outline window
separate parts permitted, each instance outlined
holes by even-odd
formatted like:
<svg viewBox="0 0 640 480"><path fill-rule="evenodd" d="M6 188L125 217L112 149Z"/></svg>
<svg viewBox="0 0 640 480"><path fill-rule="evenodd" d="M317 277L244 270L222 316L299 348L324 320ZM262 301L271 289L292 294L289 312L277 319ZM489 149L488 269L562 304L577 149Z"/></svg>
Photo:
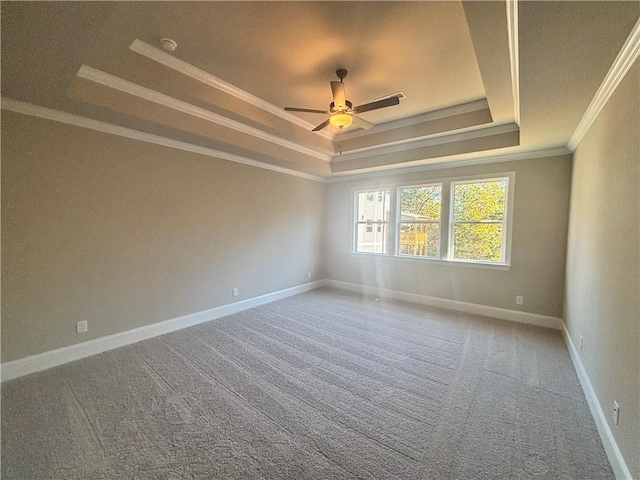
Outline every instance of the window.
<svg viewBox="0 0 640 480"><path fill-rule="evenodd" d="M387 253L388 249L388 228L390 201L390 189L380 189L374 190L356 192L355 218L357 218L355 232L355 251L359 253ZM373 201L377 198L380 201Z"/></svg>
<svg viewBox="0 0 640 480"><path fill-rule="evenodd" d="M354 191L355 201L354 252L489 265L507 266L510 261L511 218L515 173L506 173L498 176L480 175L472 177L440 179L436 182L425 184L391 185L375 189Z"/></svg>
<svg viewBox="0 0 640 480"><path fill-rule="evenodd" d="M414 187L400 187L398 192L400 203L398 246L398 255L422 256L438 259L440 250L440 226L442 191L442 185L425 185Z"/></svg>
<svg viewBox="0 0 640 480"><path fill-rule="evenodd" d="M503 262L506 230L505 225L505 218L507 187L507 179L494 179L496 180L452 182L452 218L450 222L450 229L451 257L456 260L471 260L487 262Z"/></svg>

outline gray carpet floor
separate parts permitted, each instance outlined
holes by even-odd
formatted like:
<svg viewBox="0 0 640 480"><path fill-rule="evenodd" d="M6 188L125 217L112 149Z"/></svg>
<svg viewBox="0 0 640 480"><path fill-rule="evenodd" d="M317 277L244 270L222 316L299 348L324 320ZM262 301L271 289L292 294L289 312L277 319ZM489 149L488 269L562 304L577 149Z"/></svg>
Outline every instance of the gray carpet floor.
<svg viewBox="0 0 640 480"><path fill-rule="evenodd" d="M333 289L320 289L5 383L2 388L2 479L517 479L609 479L613 476L560 332L552 330L401 303L377 300Z"/></svg>

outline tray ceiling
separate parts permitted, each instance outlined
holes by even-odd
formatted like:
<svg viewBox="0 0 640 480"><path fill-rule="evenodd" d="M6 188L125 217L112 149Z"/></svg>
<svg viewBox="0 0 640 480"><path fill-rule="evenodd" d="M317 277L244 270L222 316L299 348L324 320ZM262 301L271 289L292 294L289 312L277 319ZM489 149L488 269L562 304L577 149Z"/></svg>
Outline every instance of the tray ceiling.
<svg viewBox="0 0 640 480"><path fill-rule="evenodd" d="M318 176L326 176L458 160L481 155L564 148L638 17L637 2L523 2L515 10L512 2L434 2L2 2L2 86L3 106L22 102L158 136L225 154ZM327 110L332 95L329 86L337 68L347 68L346 96L355 106L401 91L406 94L400 105L362 114L363 118L377 125L368 131L352 127L343 131L329 127L317 134L309 130L326 119L324 115L283 112L284 105ZM158 40L164 36L176 40L178 49L170 53L163 51Z"/></svg>

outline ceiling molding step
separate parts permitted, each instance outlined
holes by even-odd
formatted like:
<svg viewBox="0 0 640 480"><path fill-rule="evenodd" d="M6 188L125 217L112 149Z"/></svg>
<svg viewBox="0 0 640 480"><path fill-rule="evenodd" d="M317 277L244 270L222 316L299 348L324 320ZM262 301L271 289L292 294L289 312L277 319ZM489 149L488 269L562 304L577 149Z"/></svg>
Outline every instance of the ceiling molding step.
<svg viewBox="0 0 640 480"><path fill-rule="evenodd" d="M284 110L225 81L215 76L138 39L135 39L129 47L129 49L154 61L203 83L219 90L254 106L288 121L307 130L312 130L315 126L307 122L295 115L289 113ZM315 132L332 141L335 136L325 131Z"/></svg>
<svg viewBox="0 0 640 480"><path fill-rule="evenodd" d="M338 142L391 130L407 127L439 119L489 108L488 102L486 98L436 110L413 116L408 118L391 121L376 125L369 130L358 130L334 135L334 141Z"/></svg>
<svg viewBox="0 0 640 480"><path fill-rule="evenodd" d="M480 110L474 110L449 117L444 117L419 124L423 126L443 120L448 119L456 119L461 122L457 125L450 125L440 131L412 136L393 141L376 138L374 144L355 148L351 144L354 140L363 139L363 137L353 138L342 141L337 141L338 156L332 157L339 160L341 151L343 155L369 151L374 155L376 150L385 147L405 145L422 140L436 138L444 136L486 128L492 123L491 114L489 108ZM482 116L469 119L468 115L479 114ZM377 136L384 135L385 132L380 132ZM465 119L460 118L467 116Z"/></svg>
<svg viewBox="0 0 640 480"><path fill-rule="evenodd" d="M383 147L363 149L357 152L334 156L331 163L338 163L368 157L372 155L379 155L396 153L410 149L414 149L447 143L462 141L510 132L518 131L519 127L514 123L503 124L491 126L471 127L465 131L452 134L447 132L430 136L416 140L412 139L408 141L397 142Z"/></svg>
<svg viewBox="0 0 640 480"><path fill-rule="evenodd" d="M104 122L73 114L3 97L0 101L0 109L36 117L57 122L119 136L153 144L190 152L215 158L234 162L319 182L326 182L322 177L262 162L248 158L160 136Z"/></svg>
<svg viewBox="0 0 640 480"><path fill-rule="evenodd" d="M334 172L331 177L326 179L326 183L331 183L353 181L362 179L421 172L425 171L464 167L469 166L491 164L542 158L566 155L572 153L565 147L558 148L501 155L493 155L478 157L467 159L455 160L455 157L450 157L443 161L434 162L416 166L398 168L397 166L381 167L376 167L370 171L362 173L353 173L348 171L340 172Z"/></svg>
<svg viewBox="0 0 640 480"><path fill-rule="evenodd" d="M400 168L425 164L436 159L441 159L448 162L452 158L465 155L469 158L474 158L474 155L480 155L484 152L494 152L504 148L517 147L520 143L520 131L516 129L491 135L482 135L475 138L450 142L445 142L413 149L407 149L390 154L378 154L348 161L330 164L332 173L349 171L358 172L371 171L377 167L387 168L395 165Z"/></svg>
<svg viewBox="0 0 640 480"><path fill-rule="evenodd" d="M570 139L567 146L572 153L575 150L610 98L640 55L640 18L635 25L616 58Z"/></svg>
<svg viewBox="0 0 640 480"><path fill-rule="evenodd" d="M492 155L460 160L450 157L446 161L409 167L398 167L394 165L371 168L376 171L354 173L349 171L332 173L328 177L323 177L285 168L205 147L199 146L120 126L61 111L3 97L0 101L0 108L4 110L88 129L153 144L247 165L322 183L342 182L374 177L418 172L441 169L541 158L571 154L566 147L537 151L533 151L496 156Z"/></svg>
<svg viewBox="0 0 640 480"><path fill-rule="evenodd" d="M519 81L519 44L518 21L518 0L506 0L507 18L509 45L511 76L512 89L514 113L515 123L520 125L520 104Z"/></svg>
<svg viewBox="0 0 640 480"><path fill-rule="evenodd" d="M136 84L83 64L77 73L79 77L143 99L211 122L232 129L304 154L313 157L329 162L332 155L322 153L276 136L215 113Z"/></svg>

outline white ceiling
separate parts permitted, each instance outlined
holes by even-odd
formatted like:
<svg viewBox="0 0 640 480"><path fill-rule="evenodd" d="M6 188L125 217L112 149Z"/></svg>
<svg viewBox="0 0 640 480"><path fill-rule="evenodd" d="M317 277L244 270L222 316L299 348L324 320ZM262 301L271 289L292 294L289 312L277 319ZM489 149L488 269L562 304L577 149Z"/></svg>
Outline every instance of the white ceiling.
<svg viewBox="0 0 640 480"><path fill-rule="evenodd" d="M638 2L520 2L510 15L506 2L2 2L2 94L5 105L15 100L156 135L241 158L326 177L336 173L357 173L374 168L388 168L565 147L599 86L638 19ZM340 132L329 126L321 135L308 130L326 118L316 114L296 114L303 124L280 112L285 105L326 110L331 99L329 84L338 68L348 68L347 97L355 106L401 90L408 96L397 106L361 114L378 127ZM169 55L160 49L159 38L168 36L178 42L178 49ZM142 45L152 52L151 58L133 50L131 45ZM509 21L516 21L511 38L507 26Z"/></svg>

